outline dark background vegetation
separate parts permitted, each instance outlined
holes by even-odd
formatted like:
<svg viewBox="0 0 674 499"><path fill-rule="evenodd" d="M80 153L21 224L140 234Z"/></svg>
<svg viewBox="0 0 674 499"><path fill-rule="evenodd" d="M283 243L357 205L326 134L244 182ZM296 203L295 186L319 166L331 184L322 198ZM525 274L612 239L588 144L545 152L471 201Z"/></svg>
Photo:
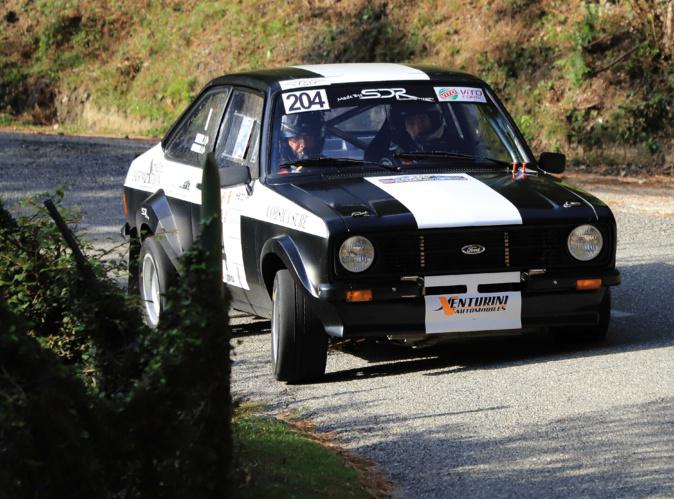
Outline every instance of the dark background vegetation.
<svg viewBox="0 0 674 499"><path fill-rule="evenodd" d="M160 135L208 79L227 72L302 63L383 61L431 64L474 73L484 78L500 93L536 151L565 151L578 168L624 174L645 172L670 176L674 173L674 63L674 0L489 0L407 1L400 0L188 1L111 0L7 0L0 9L0 125L57 125L60 130L121 135Z"/></svg>

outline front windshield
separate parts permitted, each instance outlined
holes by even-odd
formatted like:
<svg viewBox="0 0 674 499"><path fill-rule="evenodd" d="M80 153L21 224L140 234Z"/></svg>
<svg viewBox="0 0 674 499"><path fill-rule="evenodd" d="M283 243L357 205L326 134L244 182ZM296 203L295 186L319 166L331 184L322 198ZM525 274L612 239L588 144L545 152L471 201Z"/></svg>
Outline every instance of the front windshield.
<svg viewBox="0 0 674 499"><path fill-rule="evenodd" d="M271 164L273 174L308 172L331 167L338 167L348 162L350 166L377 164L403 166L407 169L440 161L444 164L469 161L496 166L500 163L527 162L521 146L504 116L480 87L440 86L428 83L381 86L366 84L308 89L284 92L277 98L274 115Z"/></svg>

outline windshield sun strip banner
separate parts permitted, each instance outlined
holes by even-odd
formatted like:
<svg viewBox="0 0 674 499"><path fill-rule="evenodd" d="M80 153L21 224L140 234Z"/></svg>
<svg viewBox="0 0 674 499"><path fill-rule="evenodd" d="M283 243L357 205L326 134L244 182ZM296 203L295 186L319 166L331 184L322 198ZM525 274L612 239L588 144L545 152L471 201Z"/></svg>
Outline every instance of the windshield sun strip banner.
<svg viewBox="0 0 674 499"><path fill-rule="evenodd" d="M289 92L282 92L281 97L286 114L320 110L327 110L338 107L399 103L456 103L489 104L485 92L479 87L438 87L416 83L396 85L394 81L383 84L369 84L342 86L327 86L319 88L288 87ZM443 93L439 91L444 89L461 90L452 94L452 98L442 98Z"/></svg>
<svg viewBox="0 0 674 499"><path fill-rule="evenodd" d="M429 174L365 177L365 180L371 183L402 203L412 214L419 229L501 225L519 225L523 223L520 212L514 204L495 190L474 177L464 173L456 174Z"/></svg>

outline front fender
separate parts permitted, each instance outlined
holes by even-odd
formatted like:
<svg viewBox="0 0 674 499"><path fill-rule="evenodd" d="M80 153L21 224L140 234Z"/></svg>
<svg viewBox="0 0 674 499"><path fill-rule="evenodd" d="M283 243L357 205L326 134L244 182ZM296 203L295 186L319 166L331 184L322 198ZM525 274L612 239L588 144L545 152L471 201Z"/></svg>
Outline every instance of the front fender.
<svg viewBox="0 0 674 499"><path fill-rule="evenodd" d="M297 282L301 283L307 293L318 299L318 288L317 284L312 282L295 242L287 235L283 235L268 240L264 245L261 252L259 271L265 283L271 278L273 283L273 275L269 274L278 270L273 264L269 264L270 260L280 259L284 267L289 270Z"/></svg>

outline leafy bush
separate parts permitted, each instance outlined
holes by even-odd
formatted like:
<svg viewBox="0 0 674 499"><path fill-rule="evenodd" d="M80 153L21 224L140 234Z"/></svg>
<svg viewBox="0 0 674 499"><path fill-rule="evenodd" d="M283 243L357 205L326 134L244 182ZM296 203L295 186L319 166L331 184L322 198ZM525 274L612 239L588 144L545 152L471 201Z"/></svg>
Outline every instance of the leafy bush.
<svg viewBox="0 0 674 499"><path fill-rule="evenodd" d="M33 200L27 204L28 214L15 219L0 205L0 378L0 490L12 497L224 497L231 454L230 422L228 304L222 286L219 180L202 183L215 186L216 195L202 205L211 207L210 216L205 216L200 238L181 259L184 277L167 298L167 308L157 332L143 327L138 310L106 274L113 266L98 259L89 260L92 273L77 272L72 258L43 209ZM77 218L61 207L61 211L72 223ZM10 308L31 319L23 322Z"/></svg>
<svg viewBox="0 0 674 499"><path fill-rule="evenodd" d="M229 338L226 327L228 303L222 299L222 285L218 286L210 267L206 263L208 253L197 243L182 259L184 279L167 294L167 307L157 332L145 338L143 349L147 354L147 366L141 380L131 395L122 415L129 423L129 438L137 442L134 452L137 467L126 483L135 483L140 497L206 497L223 494L231 446L229 431Z"/></svg>
<svg viewBox="0 0 674 499"><path fill-rule="evenodd" d="M0 290L12 310L29 320L28 329L44 347L51 349L68 364L76 367L91 388L109 396L128 389L132 380L139 375L138 352L135 343L144 333L136 305L123 294L108 275L120 269L121 262L109 258L104 260L108 253L94 250L91 244L85 242L84 249L95 258L89 262L97 281L87 280L77 269L71 254L55 224L39 201L39 195L21 203L23 214L15 220L0 204ZM77 211L62 208L63 191L59 191L53 197L65 221L75 226L79 219Z"/></svg>
<svg viewBox="0 0 674 499"><path fill-rule="evenodd" d="M3 326L0 332L0 395L2 402L0 414L0 486L4 497L103 497L108 496L105 477L111 470L107 457L108 431L101 416L105 414L102 402L90 396L72 369L64 365L54 353L41 347L35 339L26 334L25 325L8 309L0 296L0 322Z"/></svg>

